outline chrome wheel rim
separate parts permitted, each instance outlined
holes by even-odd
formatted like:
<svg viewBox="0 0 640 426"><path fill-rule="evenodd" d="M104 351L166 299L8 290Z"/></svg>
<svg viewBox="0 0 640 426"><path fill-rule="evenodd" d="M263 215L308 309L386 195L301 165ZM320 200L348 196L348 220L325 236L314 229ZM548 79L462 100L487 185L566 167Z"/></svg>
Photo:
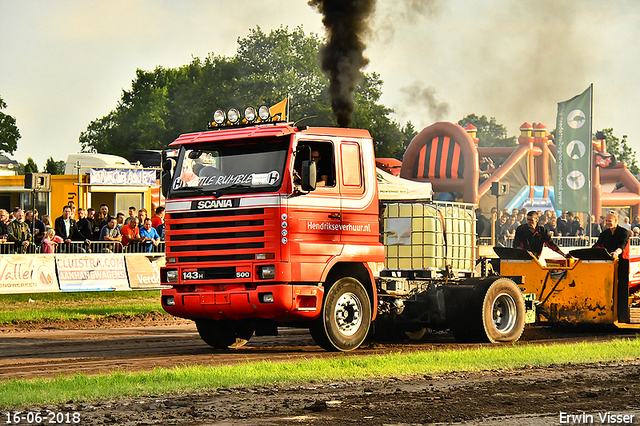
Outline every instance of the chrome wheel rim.
<svg viewBox="0 0 640 426"><path fill-rule="evenodd" d="M502 292L494 301L492 309L493 322L496 329L502 333L508 333L514 328L516 321L517 314L516 303L512 296Z"/></svg>
<svg viewBox="0 0 640 426"><path fill-rule="evenodd" d="M363 321L362 312L362 304L359 298L353 293L349 293L341 295L336 304L334 311L334 318L338 329L344 336L352 336L358 331Z"/></svg>

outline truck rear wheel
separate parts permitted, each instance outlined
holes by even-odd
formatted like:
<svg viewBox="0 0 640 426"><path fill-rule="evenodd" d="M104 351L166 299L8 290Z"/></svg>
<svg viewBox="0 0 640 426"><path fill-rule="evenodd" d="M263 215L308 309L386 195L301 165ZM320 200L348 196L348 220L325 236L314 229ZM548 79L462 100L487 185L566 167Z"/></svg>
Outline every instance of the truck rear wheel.
<svg viewBox="0 0 640 426"><path fill-rule="evenodd" d="M324 301L321 315L310 328L311 335L317 344L324 349L331 351L350 351L359 347L367 336L371 322L371 305L366 289L357 279L346 277L338 280L327 291Z"/></svg>
<svg viewBox="0 0 640 426"><path fill-rule="evenodd" d="M203 341L213 348L220 349L226 349L230 347L240 347L247 343L253 334L253 329L243 324L233 321L220 321L208 319L197 319L195 321L198 332Z"/></svg>
<svg viewBox="0 0 640 426"><path fill-rule="evenodd" d="M512 280L505 278L500 278L492 282L478 285L471 294L465 311L452 326L452 330L457 340L463 342L513 342L519 339L524 329L525 319L525 308L523 296L518 287Z"/></svg>

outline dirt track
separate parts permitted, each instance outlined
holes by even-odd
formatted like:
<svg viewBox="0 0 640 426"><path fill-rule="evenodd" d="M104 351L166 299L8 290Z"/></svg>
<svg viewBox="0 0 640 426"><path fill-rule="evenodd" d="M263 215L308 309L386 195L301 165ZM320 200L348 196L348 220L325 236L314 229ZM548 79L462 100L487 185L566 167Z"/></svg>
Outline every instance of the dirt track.
<svg viewBox="0 0 640 426"><path fill-rule="evenodd" d="M331 383L323 385L242 389L219 389L207 394L157 397L105 402L93 405L72 402L52 409L68 412L80 411L83 424L209 425L216 424L263 425L315 424L320 425L354 424L381 425L452 423L469 421L473 424L561 424L560 412L576 415L586 412L593 415L593 424L603 424L597 414L608 410L634 416L634 423L640 424L640 361L634 363L555 367L507 372L460 373L434 377L395 378L348 383ZM48 324L45 328L22 325L0 328L0 380L22 377L42 377L79 372L90 374L118 370L134 371L185 364L219 364L251 359L292 359L300 357L335 356L319 349L306 331L284 330L279 337L254 337L248 345L233 351L213 351L200 340L191 322L153 318L141 321L121 320L114 324L84 324ZM355 352L353 356L369 353L386 353L392 350L406 351L457 347L450 336L441 334L420 341L395 344L372 344ZM582 340L582 335L560 336L563 341ZM598 340L615 337L603 333Z"/></svg>

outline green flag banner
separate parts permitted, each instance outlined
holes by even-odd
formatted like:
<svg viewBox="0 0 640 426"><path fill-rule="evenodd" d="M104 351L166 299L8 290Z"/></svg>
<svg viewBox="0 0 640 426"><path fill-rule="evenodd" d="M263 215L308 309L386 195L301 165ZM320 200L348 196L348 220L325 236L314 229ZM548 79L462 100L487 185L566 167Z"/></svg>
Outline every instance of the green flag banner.
<svg viewBox="0 0 640 426"><path fill-rule="evenodd" d="M556 157L557 169L555 187L556 209L564 211L590 212L591 179L592 139L591 121L592 117L592 84L586 91L564 102L558 103L556 146Z"/></svg>

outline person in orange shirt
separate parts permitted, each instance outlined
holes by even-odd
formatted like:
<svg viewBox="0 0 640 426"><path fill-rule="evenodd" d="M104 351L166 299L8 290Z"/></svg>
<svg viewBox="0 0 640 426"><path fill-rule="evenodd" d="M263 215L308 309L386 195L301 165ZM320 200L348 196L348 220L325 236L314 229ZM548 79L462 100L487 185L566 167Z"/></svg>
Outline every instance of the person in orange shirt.
<svg viewBox="0 0 640 426"><path fill-rule="evenodd" d="M164 222L165 208L161 206L160 206L156 208L154 217L152 219L152 228L156 228Z"/></svg>
<svg viewBox="0 0 640 426"><path fill-rule="evenodd" d="M127 247L131 247L129 243L138 243L141 241L138 224L138 217L134 217L129 220L127 224L123 226L121 232L122 238L122 242L123 246Z"/></svg>

